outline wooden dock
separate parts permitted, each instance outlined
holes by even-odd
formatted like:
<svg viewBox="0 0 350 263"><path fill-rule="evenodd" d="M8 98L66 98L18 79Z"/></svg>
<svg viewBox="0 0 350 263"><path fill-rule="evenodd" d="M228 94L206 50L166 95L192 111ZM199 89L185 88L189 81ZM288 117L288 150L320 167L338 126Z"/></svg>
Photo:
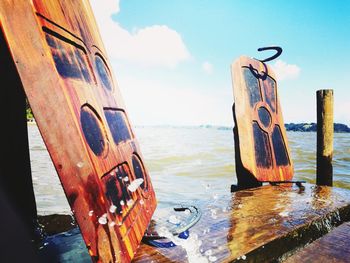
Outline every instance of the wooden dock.
<svg viewBox="0 0 350 263"><path fill-rule="evenodd" d="M344 223L327 234L299 251L287 259L284 263L305 262L338 262L336 263L349 262L350 260L350 223Z"/></svg>
<svg viewBox="0 0 350 263"><path fill-rule="evenodd" d="M283 261L289 258L297 257L302 253L304 246L325 235L331 231L337 234L337 226L350 220L350 190L306 184L304 189L289 185L272 186L268 185L262 187L240 191L222 196L210 203L202 203L200 207L203 214L201 219L190 231L190 237L182 242L182 245L171 248L155 248L142 243L138 249L133 262L197 262L201 260L209 262L256 262ZM66 237L62 235L58 238L51 238L46 247L57 251L62 251L65 246L64 258L69 259L69 249L72 253L78 249L82 255L83 245L82 240L77 242L77 236L73 234ZM89 262L89 257L80 256L81 262ZM42 255L47 254L45 247L40 250ZM62 262L69 262L55 255ZM52 249L53 241L56 248Z"/></svg>

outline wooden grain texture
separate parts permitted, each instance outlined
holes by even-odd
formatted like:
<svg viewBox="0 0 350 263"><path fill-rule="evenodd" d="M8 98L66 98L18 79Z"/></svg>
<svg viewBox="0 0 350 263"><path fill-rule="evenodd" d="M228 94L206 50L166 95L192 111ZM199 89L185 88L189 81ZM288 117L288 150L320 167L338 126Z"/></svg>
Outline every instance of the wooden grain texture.
<svg viewBox="0 0 350 263"><path fill-rule="evenodd" d="M236 134L235 138L238 142L236 156L238 157L237 161L241 161L242 167L259 181L278 181L291 180L293 176L293 163L290 154L278 93L278 87L274 73L269 66L265 69L262 63L254 59L242 56L233 63L231 68L232 72L234 103L234 114ZM249 68L250 64L260 75L267 70L267 79L255 77ZM237 171L238 182L245 182L245 175L241 171Z"/></svg>
<svg viewBox="0 0 350 263"><path fill-rule="evenodd" d="M188 257L192 257L192 262L202 262L203 258L215 262L269 262L280 259L289 251L304 245L322 236L332 228L350 219L350 191L342 189L306 184L304 190L287 184L278 186L265 186L238 191L230 195L221 196L209 202L201 203L200 207L203 213L201 220L190 230L190 236L195 240L185 244L187 250L180 246L169 248L155 248L145 244L141 245L133 261L134 262L188 262ZM197 257L193 260L193 254L197 253ZM198 246L192 249L195 241Z"/></svg>
<svg viewBox="0 0 350 263"><path fill-rule="evenodd" d="M350 262L350 223L348 222L339 226L327 234L304 248L301 249L283 262L287 263L302 262L334 262L341 263Z"/></svg>
<svg viewBox="0 0 350 263"><path fill-rule="evenodd" d="M58 173L68 200L82 233L92 259L101 262L129 262L134 254L156 206L154 191L137 142L130 124L118 86L113 74L88 1L83 0L71 1L66 0L24 1L5 0L0 2L0 23L8 46L44 141ZM142 183L136 190L128 187L133 182L142 182L135 179L143 179Z"/></svg>
<svg viewBox="0 0 350 263"><path fill-rule="evenodd" d="M332 164L333 152L333 136L334 132L333 111L333 90L318 90L316 94L317 94L317 165L316 174L317 172L316 183L319 185L324 185L333 186L333 168Z"/></svg>

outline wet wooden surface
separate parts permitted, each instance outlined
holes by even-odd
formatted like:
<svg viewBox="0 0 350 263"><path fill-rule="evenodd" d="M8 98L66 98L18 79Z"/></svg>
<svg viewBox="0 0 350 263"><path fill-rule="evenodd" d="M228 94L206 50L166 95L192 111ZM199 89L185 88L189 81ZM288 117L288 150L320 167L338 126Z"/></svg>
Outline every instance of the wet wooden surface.
<svg viewBox="0 0 350 263"><path fill-rule="evenodd" d="M142 243L133 262L187 262L187 257L191 258L192 262L199 262L203 260L222 262L232 262L245 259L245 262L262 262L277 259L287 252L315 239L328 232L330 228L350 219L350 191L341 189L326 187L319 187L306 184L304 191L294 186L265 186L258 188L236 192L231 195L221 196L209 203L203 204L202 209L203 215L199 223L190 230L190 242L184 243L185 249L180 246L166 249L151 247Z"/></svg>
<svg viewBox="0 0 350 263"><path fill-rule="evenodd" d="M294 186L265 186L258 188L238 191L236 193L213 197L210 201L201 203L200 207L203 213L202 218L190 231L190 237L186 240L182 240L182 246L170 248L155 248L145 244L141 244L134 258L134 262L209 262L233 262L237 261L248 262L264 262L278 259L282 259L292 251L305 245L328 233L332 228L350 219L350 190L305 184L306 189L302 190ZM84 254L84 245L76 230L72 230L66 235L60 234L45 240L47 245L40 249L41 255L47 258L55 258L60 262L71 262L67 258L73 258L75 251L83 256L74 258L76 262L90 262ZM64 251L63 255L59 255L60 251Z"/></svg>
<svg viewBox="0 0 350 263"><path fill-rule="evenodd" d="M350 262L350 223L344 223L327 234L319 239L315 241L284 261L285 263L304 262L337 262L341 263Z"/></svg>

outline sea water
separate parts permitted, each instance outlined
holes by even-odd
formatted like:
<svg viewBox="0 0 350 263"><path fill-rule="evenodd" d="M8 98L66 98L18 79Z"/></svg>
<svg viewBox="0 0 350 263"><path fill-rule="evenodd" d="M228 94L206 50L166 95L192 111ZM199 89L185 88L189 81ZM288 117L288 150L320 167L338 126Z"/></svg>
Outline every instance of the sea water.
<svg viewBox="0 0 350 263"><path fill-rule="evenodd" d="M145 163L151 177L158 201L158 207L167 207L182 204L194 205L203 200L214 200L219 196L230 191L230 185L236 183L234 152L234 145L232 129L228 129L217 127L178 127L162 126L160 127L136 127L135 132L141 148ZM29 125L28 129L29 133L30 148L33 182L39 214L70 213L70 209L67 202L58 177L36 125ZM294 180L304 180L311 183L315 183L316 163L316 133L294 132L287 132L288 139L294 164ZM350 134L342 133L335 133L334 138L334 154L333 158L334 186L350 189Z"/></svg>

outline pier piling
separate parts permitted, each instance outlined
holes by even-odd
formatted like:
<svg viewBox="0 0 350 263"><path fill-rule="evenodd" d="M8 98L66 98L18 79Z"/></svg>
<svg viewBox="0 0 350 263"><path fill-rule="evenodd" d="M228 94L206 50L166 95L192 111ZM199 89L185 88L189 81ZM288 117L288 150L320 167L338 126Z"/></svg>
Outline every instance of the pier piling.
<svg viewBox="0 0 350 263"><path fill-rule="evenodd" d="M326 90L318 90L316 94L317 94L317 169L316 167L317 173L316 181L317 185L322 185L333 186L333 168L332 164L333 150L333 135L334 131L333 114L333 90L328 89Z"/></svg>

